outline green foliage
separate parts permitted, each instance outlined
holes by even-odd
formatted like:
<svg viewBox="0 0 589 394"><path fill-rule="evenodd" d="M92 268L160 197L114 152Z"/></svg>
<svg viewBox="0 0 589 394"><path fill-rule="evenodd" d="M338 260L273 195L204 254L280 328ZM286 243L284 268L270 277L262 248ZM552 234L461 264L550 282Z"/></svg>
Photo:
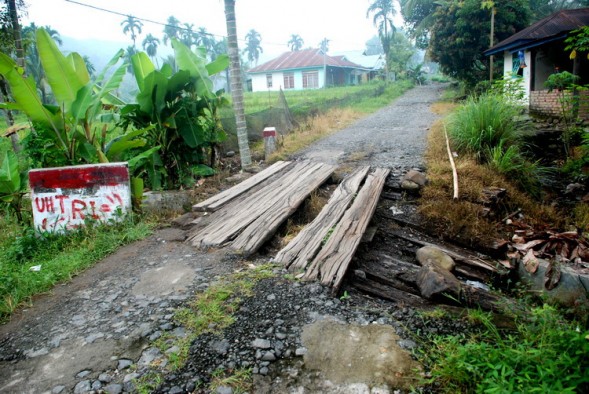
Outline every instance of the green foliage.
<svg viewBox="0 0 589 394"><path fill-rule="evenodd" d="M578 56L578 52L584 53L589 51L589 26L584 26L579 29L571 31L568 37L564 41L567 46L565 47L565 51L570 51L570 58L574 59ZM589 58L589 53L587 53L587 57Z"/></svg>
<svg viewBox="0 0 589 394"><path fill-rule="evenodd" d="M504 76L503 78L494 80L491 86L490 91L495 94L502 95L506 99L512 104L517 105L525 103L525 95L524 82L523 77L515 75L513 76Z"/></svg>
<svg viewBox="0 0 589 394"><path fill-rule="evenodd" d="M151 189L172 188L192 185L198 176L212 175L213 171L207 164L208 152L225 139L225 134L221 126L217 113L218 108L227 103L221 91L214 93L211 76L223 70L228 66L227 56L221 56L207 65L205 53L199 50L195 53L179 41L172 39L179 71L175 72L166 63L159 71L145 53L139 52L132 56L132 63L139 92L136 98L138 104L130 104L124 107L121 112L122 120L121 125L125 128L131 125L139 129L146 129L145 137L148 147L159 147L157 151L152 153L137 167L136 176L146 174Z"/></svg>
<svg viewBox="0 0 589 394"><path fill-rule="evenodd" d="M560 91L572 88L574 84L578 81L580 77L573 74L567 71L562 71L562 72L551 74L544 83L544 85L549 91L556 90L560 90Z"/></svg>
<svg viewBox="0 0 589 394"><path fill-rule="evenodd" d="M580 330L577 324L565 321L554 308L546 305L540 308L533 308L530 316L520 317L515 332L501 332L491 321L489 316L477 316L485 328L480 334L468 336L462 334L455 336L433 338L431 345L423 355L427 362L431 364L432 379L442 386L443 392L462 392L495 393L533 392L544 393L550 392L567 393L584 392L589 386L589 376L586 372L589 365L589 332Z"/></svg>
<svg viewBox="0 0 589 394"><path fill-rule="evenodd" d="M0 202L7 204L8 208L15 214L19 222L23 223L22 209L23 197L27 189L26 172L17 155L11 150L6 150L0 157Z"/></svg>
<svg viewBox="0 0 589 394"><path fill-rule="evenodd" d="M470 97L455 113L450 120L450 134L455 148L459 151L472 153L477 156L480 162L488 162L491 150L500 145L506 148L517 143L520 135L513 121L519 110L498 94L485 94L477 98Z"/></svg>
<svg viewBox="0 0 589 394"><path fill-rule="evenodd" d="M131 219L112 225L96 225L84 227L63 235L46 233L38 234L32 228L16 223L7 216L0 219L0 226L5 237L0 238L0 320L6 319L20 304L29 300L33 295L47 291L56 283L70 279L74 275L114 251L120 246L145 237L150 233L150 225L144 222L135 224ZM40 272L31 271L29 268L40 265Z"/></svg>
<svg viewBox="0 0 589 394"><path fill-rule="evenodd" d="M480 0L450 1L439 2L432 17L432 21L430 26L431 36L429 43L429 49L433 60L439 62L443 72L450 77L466 82L469 86L473 86L480 80L488 79L488 58L483 55L484 51L489 48L489 41L491 14L491 10L482 8ZM495 5L496 12L495 19L495 43L506 38L528 26L530 11L527 0L496 0Z"/></svg>

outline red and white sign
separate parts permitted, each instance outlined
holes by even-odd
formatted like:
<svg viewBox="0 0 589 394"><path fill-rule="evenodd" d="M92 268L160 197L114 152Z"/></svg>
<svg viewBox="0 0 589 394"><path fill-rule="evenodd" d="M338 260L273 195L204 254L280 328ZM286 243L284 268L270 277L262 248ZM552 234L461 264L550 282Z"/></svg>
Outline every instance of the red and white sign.
<svg viewBox="0 0 589 394"><path fill-rule="evenodd" d="M83 226L87 219L105 222L112 220L121 220L131 209L131 198L128 167L126 163L107 163L109 164L88 165L30 170L29 175L33 216L35 228L39 231L63 231Z"/></svg>

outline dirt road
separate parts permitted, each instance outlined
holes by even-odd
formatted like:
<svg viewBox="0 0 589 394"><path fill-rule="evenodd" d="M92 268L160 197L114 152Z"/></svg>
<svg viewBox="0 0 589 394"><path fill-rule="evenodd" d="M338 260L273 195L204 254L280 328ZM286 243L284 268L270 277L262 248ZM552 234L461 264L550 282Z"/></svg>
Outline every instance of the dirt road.
<svg viewBox="0 0 589 394"><path fill-rule="evenodd" d="M359 357L365 367L363 372L333 375L310 368L316 335L341 332L341 326L327 328L327 322L347 325L357 338L383 344L374 351L391 348L391 359L406 361L407 353L402 349L416 346L400 327L413 319L413 311L358 295L346 300L330 297L327 290L313 283L302 284L284 279L281 269L276 270L276 277L262 282L255 288L255 293L236 314L236 323L219 335L205 335L193 344L188 367L172 372L164 368L175 348L160 350L153 346L154 341L165 333L177 338L186 335L185 329L173 320L175 309L216 282L220 277L252 263L257 264L269 261L269 255L246 262L227 257L222 252L202 253L183 243L185 235L181 229L167 228L158 231L146 240L127 246L66 284L57 286L53 292L36 298L32 306L24 308L15 314L11 322L0 327L0 393L134 392L140 380L152 373L166 371L156 393L205 392L212 371L250 368L253 373L256 392L280 393L289 392L387 393L396 387L405 387L410 380L405 369L398 370L381 360L378 365L369 363L377 358L368 348L350 352L350 345L342 345L346 353L330 352L330 359ZM433 85L415 88L387 107L300 153L296 157L342 164L368 164L397 170L421 166L427 130L436 117L428 107L440 97L441 87ZM406 377L406 381L394 382L383 379L383 375ZM381 331L361 329L373 324L380 325ZM231 387L221 386L218 393L232 393ZM315 356L317 365L327 364ZM334 336L334 349L339 341Z"/></svg>

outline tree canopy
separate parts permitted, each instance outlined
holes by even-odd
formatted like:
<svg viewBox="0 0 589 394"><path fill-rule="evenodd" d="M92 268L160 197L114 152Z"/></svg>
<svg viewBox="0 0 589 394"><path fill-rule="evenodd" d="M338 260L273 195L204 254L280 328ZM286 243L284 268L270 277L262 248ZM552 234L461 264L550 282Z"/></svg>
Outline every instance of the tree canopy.
<svg viewBox="0 0 589 394"><path fill-rule="evenodd" d="M488 72L489 59L484 56L483 52L489 48L489 39L491 24L491 10L483 8L480 0L450 0L442 3L435 11L431 28L431 37L429 43L429 52L433 60L439 62L442 70L445 74L463 81L471 85L485 79ZM496 12L495 19L495 42L501 41L528 26L530 18L530 10L527 0L496 0L495 5Z"/></svg>
<svg viewBox="0 0 589 394"><path fill-rule="evenodd" d="M257 63L260 55L263 51L261 44L262 39L260 33L253 29L252 29L245 35L245 47L243 51L247 55L248 61Z"/></svg>
<svg viewBox="0 0 589 394"><path fill-rule="evenodd" d="M291 51L297 51L301 50L304 44L304 41L300 35L296 34L292 34L290 39L287 44Z"/></svg>

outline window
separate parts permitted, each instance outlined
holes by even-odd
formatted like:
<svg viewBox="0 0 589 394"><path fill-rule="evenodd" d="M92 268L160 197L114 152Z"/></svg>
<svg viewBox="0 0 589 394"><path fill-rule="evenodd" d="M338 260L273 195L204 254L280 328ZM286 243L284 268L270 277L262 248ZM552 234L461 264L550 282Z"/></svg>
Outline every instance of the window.
<svg viewBox="0 0 589 394"><path fill-rule="evenodd" d="M302 76L303 78L303 88L318 88L318 74L317 70L312 72L303 72Z"/></svg>
<svg viewBox="0 0 589 394"><path fill-rule="evenodd" d="M272 88L272 74L266 74L266 78L267 88Z"/></svg>
<svg viewBox="0 0 589 394"><path fill-rule="evenodd" d="M284 73L284 89L294 89L294 74L292 73Z"/></svg>

